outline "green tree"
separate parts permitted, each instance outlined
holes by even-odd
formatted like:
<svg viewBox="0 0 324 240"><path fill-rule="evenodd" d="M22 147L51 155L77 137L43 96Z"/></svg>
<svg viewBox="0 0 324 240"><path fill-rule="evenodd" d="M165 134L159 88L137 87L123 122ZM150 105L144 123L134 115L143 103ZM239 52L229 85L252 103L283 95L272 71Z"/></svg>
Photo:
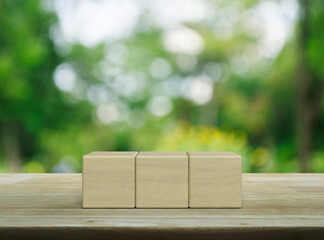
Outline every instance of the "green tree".
<svg viewBox="0 0 324 240"><path fill-rule="evenodd" d="M2 143L1 153L4 160L6 169L15 172L20 172L23 162L42 153L40 142L40 134L43 130L50 129L60 129L76 122L85 122L90 119L88 112L79 109L88 109L86 105L82 104L74 105L68 104L63 93L56 88L52 80L52 74L55 68L62 60L55 52L53 43L49 37L49 28L57 20L55 15L44 12L39 1L28 1L24 2L1 0L0 5L0 99L1 104L0 111L0 124L1 128L0 132Z"/></svg>
<svg viewBox="0 0 324 240"><path fill-rule="evenodd" d="M314 141L314 137L318 131L314 126L318 125L324 92L324 51L322 45L324 41L324 33L323 29L324 19L324 2L319 0L312 1L300 0L300 13L299 30L297 35L298 49L298 58L296 82L297 114L297 133L299 155L300 165L303 172L309 171L309 162L316 143Z"/></svg>

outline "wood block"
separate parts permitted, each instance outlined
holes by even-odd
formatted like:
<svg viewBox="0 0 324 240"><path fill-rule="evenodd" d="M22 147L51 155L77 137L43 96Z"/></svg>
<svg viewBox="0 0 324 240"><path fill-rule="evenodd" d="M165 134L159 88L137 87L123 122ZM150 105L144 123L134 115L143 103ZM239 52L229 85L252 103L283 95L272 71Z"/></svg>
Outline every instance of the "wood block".
<svg viewBox="0 0 324 240"><path fill-rule="evenodd" d="M188 208L188 158L185 152L140 152L136 157L136 208Z"/></svg>
<svg viewBox="0 0 324 240"><path fill-rule="evenodd" d="M188 152L189 160L189 208L241 208L241 188L242 184L241 163L241 156L238 155L231 152Z"/></svg>
<svg viewBox="0 0 324 240"><path fill-rule="evenodd" d="M82 177L83 185L83 208L135 208L135 158L138 152L93 152L83 156L83 172Z"/></svg>

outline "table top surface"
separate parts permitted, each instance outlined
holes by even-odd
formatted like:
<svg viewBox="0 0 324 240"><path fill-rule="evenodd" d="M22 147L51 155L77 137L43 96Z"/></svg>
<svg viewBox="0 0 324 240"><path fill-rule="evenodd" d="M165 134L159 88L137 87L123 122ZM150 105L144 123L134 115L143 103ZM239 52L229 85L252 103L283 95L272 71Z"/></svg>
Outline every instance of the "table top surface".
<svg viewBox="0 0 324 240"><path fill-rule="evenodd" d="M241 209L81 209L82 195L81 174L0 174L0 228L21 227L25 228L32 227L77 227L100 228L114 228L123 227L141 229L161 229L169 228L193 229L244 228L276 228L324 227L324 174L243 174L243 200Z"/></svg>

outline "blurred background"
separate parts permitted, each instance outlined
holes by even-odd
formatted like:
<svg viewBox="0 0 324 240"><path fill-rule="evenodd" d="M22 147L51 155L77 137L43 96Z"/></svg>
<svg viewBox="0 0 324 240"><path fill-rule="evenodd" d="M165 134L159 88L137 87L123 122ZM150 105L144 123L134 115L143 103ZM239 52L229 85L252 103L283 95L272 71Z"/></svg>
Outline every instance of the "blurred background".
<svg viewBox="0 0 324 240"><path fill-rule="evenodd" d="M20 1L0 0L0 172L81 172L81 156L95 150L120 151L136 150L157 151L231 151L243 155L243 172L324 172L324 1L320 0L173 0L68 0Z"/></svg>

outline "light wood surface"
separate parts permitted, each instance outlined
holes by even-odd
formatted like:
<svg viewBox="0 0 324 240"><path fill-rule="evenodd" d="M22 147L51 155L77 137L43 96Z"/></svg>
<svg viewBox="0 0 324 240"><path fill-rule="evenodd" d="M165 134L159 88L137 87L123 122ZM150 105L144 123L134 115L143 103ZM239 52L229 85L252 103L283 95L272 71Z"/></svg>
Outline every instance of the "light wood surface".
<svg viewBox="0 0 324 240"><path fill-rule="evenodd" d="M324 174L243 174L242 194L243 198L241 209L82 209L82 179L81 174L0 174L0 239L131 239L263 239L324 239Z"/></svg>
<svg viewBox="0 0 324 240"><path fill-rule="evenodd" d="M231 152L188 152L189 162L189 208L241 208L241 187L242 183L241 160L241 156L238 155Z"/></svg>
<svg viewBox="0 0 324 240"><path fill-rule="evenodd" d="M110 152L93 152L88 154L83 157L83 208L135 208L135 157L138 152Z"/></svg>
<svg viewBox="0 0 324 240"><path fill-rule="evenodd" d="M136 158L136 208L188 208L188 155L184 152L139 152Z"/></svg>

